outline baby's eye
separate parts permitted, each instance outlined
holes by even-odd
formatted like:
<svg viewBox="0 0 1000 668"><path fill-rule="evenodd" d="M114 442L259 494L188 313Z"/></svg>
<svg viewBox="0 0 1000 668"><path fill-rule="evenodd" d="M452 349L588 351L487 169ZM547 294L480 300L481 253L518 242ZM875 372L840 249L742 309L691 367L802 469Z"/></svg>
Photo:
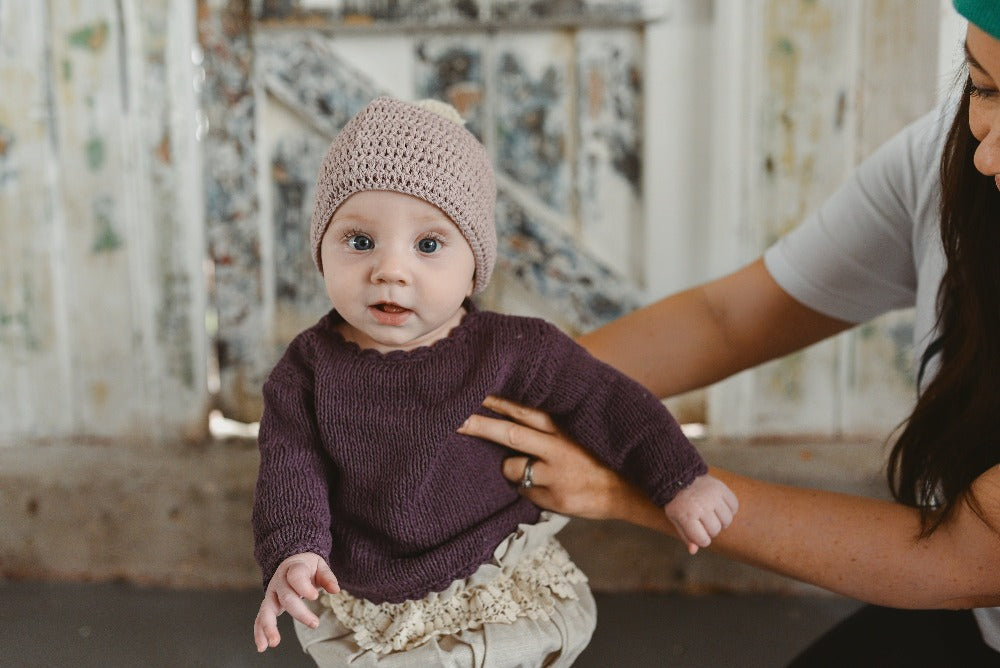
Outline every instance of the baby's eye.
<svg viewBox="0 0 1000 668"><path fill-rule="evenodd" d="M424 238L419 240L417 246L420 252L429 254L437 251L440 245L437 239L431 238Z"/></svg>
<svg viewBox="0 0 1000 668"><path fill-rule="evenodd" d="M350 247L355 250L362 251L370 250L374 245L371 238L362 234L355 234L348 239L347 242Z"/></svg>

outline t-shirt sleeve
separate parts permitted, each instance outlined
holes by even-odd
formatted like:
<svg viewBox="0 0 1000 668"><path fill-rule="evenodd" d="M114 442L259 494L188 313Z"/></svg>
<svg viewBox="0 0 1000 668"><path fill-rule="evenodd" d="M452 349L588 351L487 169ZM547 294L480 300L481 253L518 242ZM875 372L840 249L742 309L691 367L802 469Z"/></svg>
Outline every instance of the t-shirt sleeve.
<svg viewBox="0 0 1000 668"><path fill-rule="evenodd" d="M863 322L890 310L912 306L915 299L917 280L914 231L915 222L934 198L927 198L929 182L936 178L938 168L940 119L943 112L939 108L907 127L873 153L852 174L810 217L766 251L764 258L767 269L782 288L798 301L826 315L855 323Z"/></svg>
<svg viewBox="0 0 1000 668"><path fill-rule="evenodd" d="M301 349L294 342L266 381L263 388L264 407L258 437L260 464L252 510L252 520L255 556L261 568L265 588L282 560L292 555L307 552L314 552L328 559L331 547L328 471L327 459L322 453L313 405L313 394L308 365L304 360Z"/></svg>
<svg viewBox="0 0 1000 668"><path fill-rule="evenodd" d="M552 325L545 323L539 336L539 346L533 347L534 371L526 391L525 401L548 412L559 427L610 467L641 488L658 505L663 506L698 476L707 472L707 466L662 402L640 384L593 357L571 339Z"/></svg>

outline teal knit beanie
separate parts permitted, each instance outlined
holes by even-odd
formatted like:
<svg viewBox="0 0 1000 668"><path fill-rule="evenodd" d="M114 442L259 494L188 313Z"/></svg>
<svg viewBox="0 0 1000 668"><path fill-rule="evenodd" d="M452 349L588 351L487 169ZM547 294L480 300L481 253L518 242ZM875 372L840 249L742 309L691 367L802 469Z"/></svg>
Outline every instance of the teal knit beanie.
<svg viewBox="0 0 1000 668"><path fill-rule="evenodd" d="M956 11L975 25L995 38L1000 40L1000 0L953 0Z"/></svg>

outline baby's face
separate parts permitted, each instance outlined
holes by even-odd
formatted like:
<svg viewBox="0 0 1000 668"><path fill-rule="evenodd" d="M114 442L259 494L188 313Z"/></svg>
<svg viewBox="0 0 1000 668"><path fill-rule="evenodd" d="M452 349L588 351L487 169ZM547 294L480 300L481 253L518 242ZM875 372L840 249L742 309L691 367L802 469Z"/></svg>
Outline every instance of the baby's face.
<svg viewBox="0 0 1000 668"><path fill-rule="evenodd" d="M475 263L471 248L455 224L437 207L414 196L388 191L363 191L350 196L335 212L321 242L321 255L326 290L334 307L346 322L340 333L363 348L373 348L383 352L412 349L431 344L447 335L463 316L462 301L472 293Z"/></svg>

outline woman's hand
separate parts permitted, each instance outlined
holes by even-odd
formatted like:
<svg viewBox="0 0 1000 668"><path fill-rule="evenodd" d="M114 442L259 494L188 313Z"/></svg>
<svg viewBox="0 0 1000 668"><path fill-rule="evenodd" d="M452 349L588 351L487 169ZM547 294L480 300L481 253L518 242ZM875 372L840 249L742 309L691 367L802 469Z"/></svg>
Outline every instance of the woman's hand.
<svg viewBox="0 0 1000 668"><path fill-rule="evenodd" d="M661 509L652 504L642 492L606 467L591 454L559 431L546 413L499 398L488 397L483 406L512 420L508 420L472 415L459 430L460 433L489 440L521 452L528 456L514 456L504 460L503 475L513 483L521 482L527 462L532 459L532 487L519 491L538 506L561 513L591 519L617 519L675 534Z"/></svg>

